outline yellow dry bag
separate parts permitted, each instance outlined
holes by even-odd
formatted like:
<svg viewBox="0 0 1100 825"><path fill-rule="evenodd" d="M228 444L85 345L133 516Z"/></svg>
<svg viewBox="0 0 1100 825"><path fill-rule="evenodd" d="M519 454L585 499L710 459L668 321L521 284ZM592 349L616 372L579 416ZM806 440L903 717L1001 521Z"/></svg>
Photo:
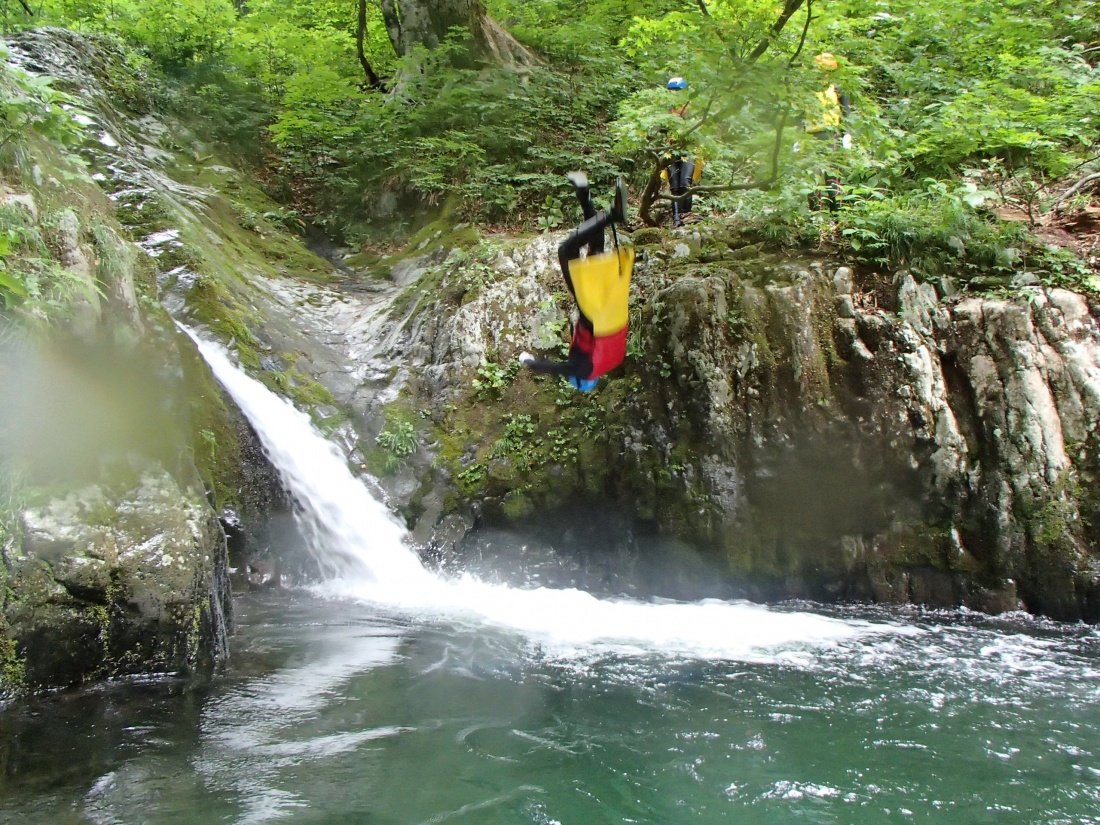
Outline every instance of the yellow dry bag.
<svg viewBox="0 0 1100 825"><path fill-rule="evenodd" d="M628 324L628 299L634 261L634 247L619 247L615 251L590 256L569 262L569 270L578 304L584 315L592 321L594 334L598 336L610 335L623 329Z"/></svg>

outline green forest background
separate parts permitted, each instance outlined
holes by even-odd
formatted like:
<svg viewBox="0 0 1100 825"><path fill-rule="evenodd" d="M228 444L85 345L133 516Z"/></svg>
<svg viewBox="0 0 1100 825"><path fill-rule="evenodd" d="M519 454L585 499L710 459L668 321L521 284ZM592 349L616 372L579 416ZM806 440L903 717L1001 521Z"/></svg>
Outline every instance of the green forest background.
<svg viewBox="0 0 1100 825"><path fill-rule="evenodd" d="M361 52L376 77L372 82L357 51L358 7L345 0L1 0L5 33L46 25L67 27L104 40L130 68L115 90L120 105L136 114L162 110L178 116L233 162L247 167L286 208L285 222L298 227L317 226L333 241L356 246L399 242L443 210L496 232L562 229L576 220L564 172L586 168L601 196L621 174L637 196L655 176L672 146L686 146L707 160L696 211L704 220L725 221L775 244L831 246L864 268L908 268L929 281L947 276L971 288L1011 290L1012 276L1028 271L1033 284L1096 290L1098 282L1084 244L1050 242L1073 215L1086 221L1100 159L1100 12L1094 0L812 0L801 4L775 38L769 37L785 4L766 0L485 0L485 11L532 52L528 62L462 60L469 32L457 28L443 45L397 57L376 2L365 2ZM808 138L799 127L829 81L850 94L852 107L844 125L854 141L848 152ZM64 132L72 127L61 117L27 107L26 96L60 106L62 96L27 78L22 96L4 95L1 142L8 147L27 126ZM808 204L826 166L837 168L845 188L838 213L813 211ZM675 94L664 87L671 74L687 78L688 116L670 114ZM827 77L814 65L815 54L834 53L839 67Z"/></svg>

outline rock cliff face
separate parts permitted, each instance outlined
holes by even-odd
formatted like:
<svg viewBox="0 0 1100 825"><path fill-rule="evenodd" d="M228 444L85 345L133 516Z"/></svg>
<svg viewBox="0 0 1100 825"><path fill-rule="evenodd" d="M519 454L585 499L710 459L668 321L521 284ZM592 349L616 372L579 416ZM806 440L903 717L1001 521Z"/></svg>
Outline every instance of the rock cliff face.
<svg viewBox="0 0 1100 825"><path fill-rule="evenodd" d="M0 403L0 491L0 545L2 692L61 687L106 677L139 673L205 672L225 658L232 612L224 535L196 462L191 410L173 337L161 327L164 319L151 314L144 321L145 336L126 326L95 327L77 334L60 328L17 347L0 347L0 372L5 390ZM126 329L134 336L121 343L111 338Z"/></svg>
<svg viewBox="0 0 1100 825"><path fill-rule="evenodd" d="M829 262L768 255L737 240L646 233L640 234L633 330L628 364L591 398L573 394L555 380L519 373L507 366L521 349L543 346L546 327L561 329L551 245L543 240L498 258L495 283L430 302L422 324L408 327L427 377L418 391L435 402L441 432L468 434L459 448L444 434L439 449L450 462L438 481L475 501L468 523L516 522L535 509L570 505L597 497L627 507L642 524L691 541L720 558L742 594L763 598L804 597L968 606L994 612L1022 608L1062 618L1100 619L1097 420L1100 415L1100 330L1095 303L1067 291L1034 292L1015 301L968 296L940 302L933 289L900 272L894 282L895 311L871 307L847 268ZM433 520L438 511L413 507L409 512ZM495 370L498 388L485 388Z"/></svg>
<svg viewBox="0 0 1100 825"><path fill-rule="evenodd" d="M0 153L0 210L46 242L36 254L77 289L31 344L0 310L0 555L0 696L26 688L52 688L117 674L202 671L224 659L231 616L230 586L270 585L312 572L287 496L248 422L225 396L188 337L177 331L173 317L232 347L241 365L312 412L319 425L354 449L356 428L370 425L369 400L388 387L391 362L373 366L374 318L397 285L358 283L344 295L316 286L334 280L333 265L313 253L280 223L285 213L241 173L222 164L213 151L156 109L145 82L110 43L57 29L23 32L11 41L11 66L0 66L0 84L18 70L44 76L75 100L74 119L84 127L80 145L63 147L28 131L14 155Z"/></svg>
<svg viewBox="0 0 1100 825"><path fill-rule="evenodd" d="M198 483L184 490L169 474L154 466L141 471L132 482L115 485L93 484L23 511L23 542L8 558L7 586L11 592L4 607L10 632L25 651L25 679L29 685L56 686L108 676L209 670L226 657L231 609L224 534Z"/></svg>
<svg viewBox="0 0 1100 825"><path fill-rule="evenodd" d="M27 130L4 157L0 201L6 226L18 226L24 238L43 239L37 247L15 245L5 251L8 272L27 266L50 297L16 320L11 312L0 313L0 696L27 689L56 688L114 675L206 671L226 657L231 613L225 538L216 509L219 481L230 476L218 461L237 453L236 439L215 447L216 432L233 432L234 419L219 398L213 378L194 362L198 357L155 300L155 269L150 257L128 239L111 200L71 152ZM36 73L56 61L96 86L92 65L104 57L79 37L63 32L35 33L15 58ZM89 134L90 145L118 147L106 128ZM15 68L1 66L5 86Z"/></svg>

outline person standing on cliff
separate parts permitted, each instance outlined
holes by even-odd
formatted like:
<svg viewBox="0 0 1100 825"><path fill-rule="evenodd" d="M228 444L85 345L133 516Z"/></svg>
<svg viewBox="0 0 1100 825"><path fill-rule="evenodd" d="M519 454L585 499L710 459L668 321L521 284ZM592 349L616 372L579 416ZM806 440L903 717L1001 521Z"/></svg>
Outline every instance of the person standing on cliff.
<svg viewBox="0 0 1100 825"><path fill-rule="evenodd" d="M677 227L684 226L686 216L692 212L692 196L688 194L689 188L700 180L703 162L681 147L671 147L671 160L662 175L668 182L670 194L675 198L672 202L673 225ZM670 79L666 85L667 89L679 95L687 88L687 82L683 77L677 76ZM683 118L689 105L687 100L675 102L669 112Z"/></svg>
<svg viewBox="0 0 1100 825"><path fill-rule="evenodd" d="M814 63L816 68L823 73L827 86L823 91L817 93L814 107L807 117L805 131L817 140L825 141L830 144L830 156L837 148L851 149L851 135L845 131L844 122L850 111L850 97L838 89L832 77L838 66L837 58L827 51L815 56ZM838 210L842 190L839 173L836 169L834 159L830 158L822 171L825 183L824 188L815 190L810 196L810 208L816 211L824 205L831 213Z"/></svg>

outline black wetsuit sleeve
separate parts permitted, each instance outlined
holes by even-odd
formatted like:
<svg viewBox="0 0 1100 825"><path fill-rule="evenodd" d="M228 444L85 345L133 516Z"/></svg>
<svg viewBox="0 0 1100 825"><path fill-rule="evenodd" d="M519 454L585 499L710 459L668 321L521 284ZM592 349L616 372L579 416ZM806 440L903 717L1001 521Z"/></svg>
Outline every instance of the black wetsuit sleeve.
<svg viewBox="0 0 1100 825"><path fill-rule="evenodd" d="M565 376L575 375L573 366L569 361L563 362L546 360L537 358L532 361L527 362L526 366L533 371L541 373Z"/></svg>

